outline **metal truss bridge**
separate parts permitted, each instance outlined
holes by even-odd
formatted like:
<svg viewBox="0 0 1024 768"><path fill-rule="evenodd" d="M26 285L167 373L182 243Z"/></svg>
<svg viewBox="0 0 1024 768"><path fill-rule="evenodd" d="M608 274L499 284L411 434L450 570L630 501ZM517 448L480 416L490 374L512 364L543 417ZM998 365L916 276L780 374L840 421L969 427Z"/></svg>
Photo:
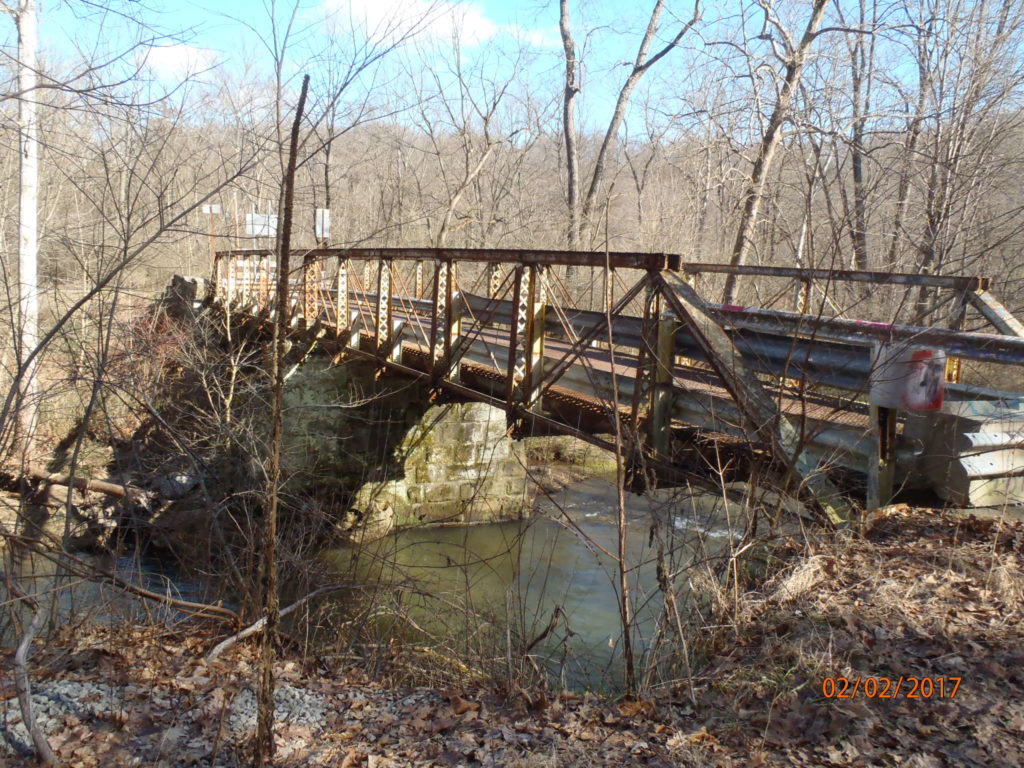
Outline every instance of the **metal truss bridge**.
<svg viewBox="0 0 1024 768"><path fill-rule="evenodd" d="M802 496L838 523L853 511L830 479L831 469L853 470L867 477L867 506L886 505L897 488L910 484L950 489L960 477L952 498L969 504L972 482L1024 473L1024 375L1024 326L992 295L987 278L686 263L672 254L447 248L317 248L295 251L289 282L289 339L307 352L316 346L337 357L372 359L381 369L430 381L433 393L485 402L506 411L510 434L563 433L614 450L617 430L640 473L678 473L682 444L697 431L729 435L772 453ZM951 446L929 445L928 435L943 431L919 415L868 403L878 344L932 348L947 355L945 414L968 419L949 438ZM279 302L275 257L269 249L218 251L214 269L214 300L242 322L269 328ZM949 328L919 327L855 320L835 302L842 289L865 305L882 291L930 291L946 302ZM726 306L706 301L698 291L722 274L751 280L762 306ZM1002 372L1008 391L960 384L961 368L968 363ZM979 413L995 414L996 428L969 420ZM994 333L962 330L966 321L988 325ZM781 296L793 309L777 309Z"/></svg>

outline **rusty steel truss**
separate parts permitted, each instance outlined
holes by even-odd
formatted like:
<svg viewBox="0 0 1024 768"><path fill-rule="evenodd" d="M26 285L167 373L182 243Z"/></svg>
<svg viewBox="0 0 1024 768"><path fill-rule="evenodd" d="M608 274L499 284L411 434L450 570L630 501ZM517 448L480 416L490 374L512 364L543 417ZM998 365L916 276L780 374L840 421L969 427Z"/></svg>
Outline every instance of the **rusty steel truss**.
<svg viewBox="0 0 1024 768"><path fill-rule="evenodd" d="M800 492L835 521L847 520L850 510L822 467L837 465L865 473L869 479L869 506L885 503L893 491L898 413L866 404L874 342L925 345L945 350L952 362L947 371L951 396L974 389L958 386L961 358L1015 366L1024 365L1024 327L993 295L987 278L684 263L674 254L503 249L403 248L321 248L295 252L296 271L290 276L292 329L336 356L369 359L384 369L428 380L435 396L455 396L489 403L506 411L510 434L521 436L537 431L569 434L613 450L607 433L622 432L634 467L671 471L675 465L674 436L689 426L738 436L767 449L784 465ZM842 282L929 287L953 293L952 328L923 328L809 314L811 288ZM215 301L252 319L273 317L272 298L277 276L272 252L258 249L217 252L214 269ZM792 280L797 289L796 310L718 305L701 298L696 282L716 274ZM999 333L960 331L968 307L974 307ZM576 267L577 281L571 284L563 267Z"/></svg>

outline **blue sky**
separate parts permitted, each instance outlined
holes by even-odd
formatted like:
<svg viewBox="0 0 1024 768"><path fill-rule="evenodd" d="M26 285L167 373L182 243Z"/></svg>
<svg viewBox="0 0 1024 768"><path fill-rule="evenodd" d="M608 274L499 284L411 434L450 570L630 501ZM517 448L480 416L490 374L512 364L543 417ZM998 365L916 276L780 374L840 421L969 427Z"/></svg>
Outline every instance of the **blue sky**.
<svg viewBox="0 0 1024 768"><path fill-rule="evenodd" d="M126 49L133 35L140 35L138 26L118 17L117 10L136 15L147 25L146 35L171 34L149 50L146 64L158 79L171 83L189 74L215 67L237 72L245 66L269 69L269 59L258 37L270 35L272 6L283 23L294 3L290 0L219 0L212 2L201 0L99 0L116 13L100 13L90 4L98 0L41 0L40 31L44 49L54 59L73 59L75 48L91 54L97 46L113 52ZM333 33L343 40L353 24L378 37L389 24L418 24L417 46L449 47L453 31L458 28L465 58L470 61L484 52L523 45L530 51L532 62L526 72L531 79L530 87L559 92L562 65L556 0L301 0L295 23L303 32L307 46L298 45L290 68L293 73L310 68L302 56ZM583 124L604 122L625 72L622 62L631 58L655 0L638 4L635 0L573 0L573 27L586 65ZM663 22L674 27L673 16L687 17L692 11L692 0L670 0Z"/></svg>

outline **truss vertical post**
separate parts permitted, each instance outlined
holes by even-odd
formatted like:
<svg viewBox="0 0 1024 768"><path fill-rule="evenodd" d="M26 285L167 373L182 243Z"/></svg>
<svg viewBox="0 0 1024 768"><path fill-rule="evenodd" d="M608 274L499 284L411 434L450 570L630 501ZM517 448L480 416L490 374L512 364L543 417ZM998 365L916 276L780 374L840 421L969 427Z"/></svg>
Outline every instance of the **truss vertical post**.
<svg viewBox="0 0 1024 768"><path fill-rule="evenodd" d="M254 255L248 259L247 272L247 303L252 304L256 304L259 300L259 275L260 259L258 255Z"/></svg>
<svg viewBox="0 0 1024 768"><path fill-rule="evenodd" d="M507 426L511 432L515 424L514 411L514 399L517 382L521 378L525 362L520 367L519 344L519 339L525 331L525 313L521 311L524 283L528 281L524 265L519 264L514 267L512 307L514 312L509 333L509 344L507 357L506 388L505 396L506 408Z"/></svg>
<svg viewBox="0 0 1024 768"><path fill-rule="evenodd" d="M302 278L302 310L303 318L307 327L311 326L318 314L320 300L319 271L319 263L309 255L304 258Z"/></svg>
<svg viewBox="0 0 1024 768"><path fill-rule="evenodd" d="M878 509L890 503L893 495L895 468L894 448L896 437L897 413L896 409L871 405L870 414L875 433L877 452L875 457L870 463L868 475L867 503L868 509Z"/></svg>
<svg viewBox="0 0 1024 768"><path fill-rule="evenodd" d="M424 294L424 261L421 259L415 262L414 283L414 298L419 299L423 298Z"/></svg>
<svg viewBox="0 0 1024 768"><path fill-rule="evenodd" d="M258 298L260 311L264 310L269 306L271 286L270 277L270 256L265 254L258 257L258 264L259 274L258 278L259 284Z"/></svg>
<svg viewBox="0 0 1024 768"><path fill-rule="evenodd" d="M663 311L658 320L657 332L654 382L651 395L651 416L649 423L651 445L656 459L669 461L671 452L671 416L675 339L678 322L672 314Z"/></svg>
<svg viewBox="0 0 1024 768"><path fill-rule="evenodd" d="M641 329L641 344L638 350L636 361L636 370L631 404L629 425L633 435L638 434L641 417L641 409L645 399L652 389L650 385L652 374L651 367L648 361L648 357L654 358L653 350L657 348L657 328L651 323L652 305L657 303L658 297L654 292L654 283L649 272L645 281L644 302L644 311ZM652 307L656 315L658 311L657 307Z"/></svg>
<svg viewBox="0 0 1024 768"><path fill-rule="evenodd" d="M800 281L800 286L798 290L796 302L796 311L800 314L807 314L810 307L810 301L812 282L810 279L804 279Z"/></svg>
<svg viewBox="0 0 1024 768"><path fill-rule="evenodd" d="M810 306L812 283L810 278L801 280L797 291L796 300L796 312L802 315L807 314L810 310ZM777 379L780 386L791 386L797 389L801 393L805 392L806 386L806 379L802 376L798 379L786 376L782 376Z"/></svg>
<svg viewBox="0 0 1024 768"><path fill-rule="evenodd" d="M247 299L248 289L248 277L247 273L248 261L248 257L242 256L237 261L237 266L236 283L239 301L244 305Z"/></svg>
<svg viewBox="0 0 1024 768"><path fill-rule="evenodd" d="M607 264L603 272L602 312L606 317L614 306L614 288L615 268ZM606 341L600 342L600 347L606 349L611 349L612 339L610 338Z"/></svg>
<svg viewBox="0 0 1024 768"><path fill-rule="evenodd" d="M234 278L235 262L235 258L230 255L226 257L224 265L224 273L225 293L226 299L230 302L234 302L235 298L236 282Z"/></svg>
<svg viewBox="0 0 1024 768"><path fill-rule="evenodd" d="M452 265L449 260L441 259L436 262L434 281L434 304L432 313L431 332L432 363L435 371L445 358L450 350L451 340L450 331L451 327L452 273Z"/></svg>
<svg viewBox="0 0 1024 768"><path fill-rule="evenodd" d="M523 404L527 407L531 406L540 390L538 386L543 375L545 322L546 318L546 291L545 266L538 264L531 264L528 269L529 275L529 288L527 296L525 340L524 348L525 362L523 385Z"/></svg>
<svg viewBox="0 0 1024 768"><path fill-rule="evenodd" d="M488 282L489 290L488 294L489 298L495 298L498 294L501 284L501 265L497 262L492 262L488 264Z"/></svg>
<svg viewBox="0 0 1024 768"><path fill-rule="evenodd" d="M966 290L958 293L950 315L949 328L957 331L962 330L966 315L968 300L968 294ZM960 383L962 368L961 358L953 355L948 355L946 365L946 381L953 383Z"/></svg>
<svg viewBox="0 0 1024 768"><path fill-rule="evenodd" d="M392 283L392 272L393 266L390 259L382 259L378 262L376 323L375 336L375 348L378 353L382 351L388 343L392 326L392 303L391 299Z"/></svg>
<svg viewBox="0 0 1024 768"><path fill-rule="evenodd" d="M219 300L223 298L223 294L224 288L222 283L223 261L223 257L220 253L215 253L213 263L213 296Z"/></svg>
<svg viewBox="0 0 1024 768"><path fill-rule="evenodd" d="M256 257L251 255L245 259L243 267L243 280L244 302L248 307L254 299L256 294L255 285Z"/></svg>
<svg viewBox="0 0 1024 768"><path fill-rule="evenodd" d="M336 329L336 335L340 337L348 328L351 323L348 284L348 260L339 254L337 263L336 290L337 294L336 305L337 310Z"/></svg>

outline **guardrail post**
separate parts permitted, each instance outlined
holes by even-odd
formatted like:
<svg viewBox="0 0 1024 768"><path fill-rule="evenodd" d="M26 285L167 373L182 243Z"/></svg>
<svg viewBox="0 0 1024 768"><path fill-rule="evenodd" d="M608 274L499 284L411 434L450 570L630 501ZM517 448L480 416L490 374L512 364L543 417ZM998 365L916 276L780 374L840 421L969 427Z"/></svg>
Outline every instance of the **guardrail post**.
<svg viewBox="0 0 1024 768"><path fill-rule="evenodd" d="M877 453L870 463L868 471L867 505L869 509L878 509L890 503L893 493L895 468L894 447L896 437L897 409L870 405L869 412L876 438Z"/></svg>
<svg viewBox="0 0 1024 768"><path fill-rule="evenodd" d="M968 291L964 290L958 293L950 315L950 321L949 326L951 330L962 330L966 315L968 300ZM946 365L946 382L959 383L961 379L962 365L960 357L948 355Z"/></svg>

